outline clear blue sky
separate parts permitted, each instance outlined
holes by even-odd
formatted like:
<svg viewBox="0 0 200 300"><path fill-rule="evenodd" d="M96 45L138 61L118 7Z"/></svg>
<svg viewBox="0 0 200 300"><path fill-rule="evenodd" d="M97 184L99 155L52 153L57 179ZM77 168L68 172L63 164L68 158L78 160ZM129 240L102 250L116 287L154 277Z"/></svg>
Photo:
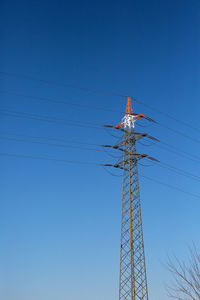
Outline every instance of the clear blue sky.
<svg viewBox="0 0 200 300"><path fill-rule="evenodd" d="M85 87L131 95L152 106L200 129L199 113L200 79L200 4L198 0L90 1L7 1L0 3L0 71L27 75L43 79ZM0 180L1 190L0 215L0 299L8 300L116 300L118 296L121 191L121 178L111 176L98 166L64 164L53 162L14 158L1 156ZM140 177L143 222L150 300L167 300L164 284L170 277L163 265L168 254L175 253L183 259L186 255L188 245L194 241L200 246L199 236L200 218L200 199L191 196ZM80 104L104 107L121 111L125 110L125 100L119 97L100 95L8 76L0 74L0 89L33 96L48 97ZM1 131L58 138L98 144L115 143L116 139L107 131L100 129L77 127L12 117L0 114ZM38 100L2 94L0 108L45 115L52 117L104 124L117 124L123 115L119 112L98 111L67 105L44 102ZM0 139L1 152L105 163L114 162L113 158L102 152L7 141ZM140 173L193 193L200 195L199 182L154 165L150 167L140 167ZM136 128L147 131L161 140L198 156L200 152L200 143L177 134L158 125ZM164 162L198 175L200 171L200 163L189 160L157 146L147 147L139 145L138 151L148 153ZM198 140L200 131L192 129L136 102L135 111L149 116L163 124Z"/></svg>

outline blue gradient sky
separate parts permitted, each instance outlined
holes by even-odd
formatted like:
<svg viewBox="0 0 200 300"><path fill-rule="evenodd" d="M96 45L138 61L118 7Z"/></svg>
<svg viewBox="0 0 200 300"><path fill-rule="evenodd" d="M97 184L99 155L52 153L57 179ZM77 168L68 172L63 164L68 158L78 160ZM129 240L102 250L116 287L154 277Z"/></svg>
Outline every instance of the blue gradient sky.
<svg viewBox="0 0 200 300"><path fill-rule="evenodd" d="M185 120L194 126L200 128L199 113L200 35L200 4L198 0L104 1L8 1L0 3L0 71L11 72L96 89L132 95L144 102L181 120ZM121 178L111 176L99 166L70 165L52 162L1 157L0 179L1 191L0 214L0 298L4 300L115 300L118 296L121 190ZM187 255L187 246L194 241L200 246L199 236L200 218L200 199L188 195L140 178L143 221L150 299L167 300L164 284L171 278L163 266L168 254L174 253L183 258ZM0 89L28 95L54 98L81 104L93 105L124 111L125 100L119 97L100 95L69 88L57 87L37 82L0 75ZM1 130L32 135L40 135L100 144L115 143L116 139L107 131L100 129L84 128L9 117L1 114ZM83 109L72 106L42 102L37 100L0 94L1 108L45 115L53 117L107 124L117 124L123 113ZM105 163L114 162L106 153L74 149L68 149L0 140L1 152ZM140 167L140 173L200 195L199 182L178 175L156 165L150 167ZM138 151L149 154L163 161L198 175L200 171L200 163L191 161L156 146L146 147L139 145ZM157 125L137 129L144 130L160 139L199 156L200 144ZM136 102L135 111L149 116L161 123L180 131L189 136L199 139L199 132L170 119Z"/></svg>

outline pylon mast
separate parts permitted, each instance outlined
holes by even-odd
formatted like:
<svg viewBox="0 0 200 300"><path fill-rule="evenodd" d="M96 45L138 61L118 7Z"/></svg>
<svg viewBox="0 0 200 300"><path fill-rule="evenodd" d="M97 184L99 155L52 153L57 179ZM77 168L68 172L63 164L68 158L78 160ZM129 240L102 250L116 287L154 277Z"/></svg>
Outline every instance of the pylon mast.
<svg viewBox="0 0 200 300"><path fill-rule="evenodd" d="M124 137L121 146L123 146L123 161L118 163L122 166L123 172L122 203L121 228L120 266L119 293L119 300L148 300L148 296L147 281L145 260L144 247L142 223L140 197L138 173L138 160L143 157L136 152L136 138L134 125L135 121L146 116L142 115L137 115L133 114L133 111L130 97L128 99L125 116L119 124L114 128L118 129L124 127Z"/></svg>

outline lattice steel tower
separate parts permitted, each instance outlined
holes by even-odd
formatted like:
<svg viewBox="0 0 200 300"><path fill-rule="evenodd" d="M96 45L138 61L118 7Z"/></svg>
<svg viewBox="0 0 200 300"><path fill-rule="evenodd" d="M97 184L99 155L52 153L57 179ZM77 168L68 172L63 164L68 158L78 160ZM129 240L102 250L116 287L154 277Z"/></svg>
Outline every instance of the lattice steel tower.
<svg viewBox="0 0 200 300"><path fill-rule="evenodd" d="M146 116L134 114L131 103L131 99L128 97L126 112L124 117L120 123L115 127L116 129L123 128L124 134L123 140L118 145L123 151L123 159L117 163L123 170L122 206L121 227L121 237L120 260L120 269L119 292L119 300L148 300L147 278L146 272L144 248L142 222L140 198L138 174L138 160L146 156L136 152L136 142L138 138L138 135L135 131L134 123L139 119Z"/></svg>

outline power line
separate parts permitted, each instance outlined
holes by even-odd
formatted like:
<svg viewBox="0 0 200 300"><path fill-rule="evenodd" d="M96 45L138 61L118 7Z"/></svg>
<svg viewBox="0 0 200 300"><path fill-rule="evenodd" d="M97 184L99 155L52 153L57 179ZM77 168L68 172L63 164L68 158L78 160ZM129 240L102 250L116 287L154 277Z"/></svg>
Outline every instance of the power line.
<svg viewBox="0 0 200 300"><path fill-rule="evenodd" d="M150 146L155 145L155 146L168 151L173 153L179 156L180 158L180 156L189 160L191 160L191 161L200 163L200 157L198 156L185 151L175 146L164 142L165 141L157 140L159 143L154 143L150 145L146 145L140 142L140 141L138 142L144 146ZM166 146L171 148L173 149L169 149L164 146L160 145L160 143L166 145Z"/></svg>
<svg viewBox="0 0 200 300"><path fill-rule="evenodd" d="M181 169L174 166L166 163L161 162L157 165L163 168L169 169L171 171L183 176L190 178L194 180L200 181L200 176L196 175Z"/></svg>
<svg viewBox="0 0 200 300"><path fill-rule="evenodd" d="M183 133L180 131L167 126L166 125L159 122L158 124L160 124L158 125L169 130L188 139L198 143L200 143L200 140L192 137Z"/></svg>
<svg viewBox="0 0 200 300"><path fill-rule="evenodd" d="M200 156L198 156L189 152L186 151L174 145L172 145L163 141L159 139L158 142L160 143L157 143L145 144L140 141L138 142L142 145L146 147L153 146L159 147L170 152L174 153L187 159L196 162L200 162ZM162 144L173 149L169 149L159 144Z"/></svg>
<svg viewBox="0 0 200 300"><path fill-rule="evenodd" d="M60 118L52 117L50 117L46 115L41 115L24 112L17 111L13 110L4 109L0 109L0 113L12 117L22 118L29 119L37 120L52 123L58 123L68 125L70 125L75 124L73 125L79 127L92 128L99 128L105 125L89 122L85 122L76 120L68 120ZM158 125L159 125L186 138L196 142L200 144L200 140L198 140L182 133L182 132L176 130L162 124L158 123ZM19 115L23 115L24 116L19 116Z"/></svg>
<svg viewBox="0 0 200 300"><path fill-rule="evenodd" d="M37 139L41 139L45 140L56 141L65 143L80 144L96 146L100 146L98 144L92 143L83 142L79 141L69 140L58 138L53 137L39 136L28 135L19 133L15 133L6 131L0 131L0 134L10 135L23 137Z"/></svg>
<svg viewBox="0 0 200 300"><path fill-rule="evenodd" d="M68 101L54 99L52 98L41 97L22 94L20 93L10 92L6 90L0 90L0 93L9 95L13 96L22 97L26 99L26 98L40 100L38 101L49 102L59 104L71 105L77 107L85 108L93 110L113 112L123 113L121 111L117 110L109 109L109 108L93 106L81 104L76 103Z"/></svg>
<svg viewBox="0 0 200 300"><path fill-rule="evenodd" d="M158 147L162 149L166 150L175 154L180 157L180 156L184 158L194 162L198 162L199 164L200 160L198 158L198 160L191 157L187 157L184 153L183 151L183 154L180 150L180 152L178 152L172 149L169 149L159 144L156 144L156 147ZM170 146L171 148L171 145Z"/></svg>
<svg viewBox="0 0 200 300"><path fill-rule="evenodd" d="M85 150L93 151L104 152L105 154L105 151L100 149L96 149L88 148L77 146L67 145L47 143L38 141L32 141L19 139L13 138L4 137L0 137L0 140L5 140L18 142L29 143L43 145L58 147L65 148L69 148Z"/></svg>
<svg viewBox="0 0 200 300"><path fill-rule="evenodd" d="M200 199L200 195L199 195L186 191L185 190L175 186L174 185L170 185L164 182L160 181L156 179L154 179L150 177L143 175L140 174L140 176L151 181L167 187L171 189L173 189L183 193L199 199Z"/></svg>
<svg viewBox="0 0 200 300"><path fill-rule="evenodd" d="M169 144L163 141L158 140L161 142L159 143L161 143L178 151L178 153L182 152L183 153L186 155L187 155L194 158L195 159L199 161L200 161L200 156L195 155L188 152L179 148L179 147Z"/></svg>
<svg viewBox="0 0 200 300"><path fill-rule="evenodd" d="M40 97L27 95L15 93L7 91L4 91L0 90L0 93L9 94L7 95L12 95L20 97L33 99L37 99L41 101L52 102L52 103L63 104L73 105L73 106L85 108L94 110L103 111L116 112L120 112L120 113L122 112L118 110L108 109L102 107L98 107L80 104L69 102L57 100L50 98ZM200 143L200 140L197 139L185 134L186 133L184 133L159 122L156 122L156 124L168 130L184 137L195 142ZM147 117L146 117L147 120L151 119Z"/></svg>
<svg viewBox="0 0 200 300"><path fill-rule="evenodd" d="M80 164L89 165L97 165L99 166L100 164L93 162L86 162L74 160L65 160L53 158L41 157L28 155L18 154L2 153L0 153L0 156L5 156L10 157L21 158L37 160L52 161L64 163Z"/></svg>
<svg viewBox="0 0 200 300"><path fill-rule="evenodd" d="M83 142L71 140L68 140L59 138L42 136L38 136L28 135L20 133L16 133L5 131L0 131L0 134L7 135L15 136L19 137L23 137L35 139L41 139L51 141L55 141L70 144L68 143L77 144L81 144L86 145L95 146L99 147L100 145L99 144ZM200 162L200 157L192 154L181 149L173 145L171 145L163 141L161 141L159 140L160 143L156 145L159 147L166 150L176 154L185 158L191 160L195 162ZM168 146L166 147L170 147L176 150L172 150L159 145L161 143ZM190 157L188 157L184 155L188 155ZM191 158L194 157L194 159ZM177 150L179 151L174 151ZM183 152L183 156L182 154Z"/></svg>
<svg viewBox="0 0 200 300"><path fill-rule="evenodd" d="M22 97L26 99L28 98L31 99L35 99L40 101L53 103L60 104L71 105L77 107L89 109L93 110L102 111L113 112L122 113L122 111L109 108L90 105L86 105L62 100L58 100L54 98L41 97L28 95L19 93L21 94L15 92L11 92L7 90L0 90L0 93L12 96ZM143 118L154 123L158 123L157 122L148 117L145 117ZM136 111L133 115L137 115ZM141 124L140 126L142 126ZM143 126L145 126L144 124Z"/></svg>
<svg viewBox="0 0 200 300"><path fill-rule="evenodd" d="M0 112L19 114L36 117L42 117L40 118L51 119L61 121L67 122L71 122L74 123L72 122L83 124L97 126L103 126L100 124L95 123L76 120L67 120L62 118L50 117L46 115L41 115L30 113L17 111L13 110L5 109L0 109Z"/></svg>
<svg viewBox="0 0 200 300"><path fill-rule="evenodd" d="M46 115L41 115L24 112L21 112L13 110L4 109L0 109L0 113L1 113L7 116L21 118L36 120L51 123L55 123L62 124L70 126L82 127L87 128L95 128L102 129L102 125L103 127L105 125L89 122L78 121L72 120L68 120L60 118L50 117ZM191 160L194 161L200 160L200 157L182 150L175 146L162 141L159 141L162 143L174 149L176 149L180 152L182 152L190 157L186 157L186 158ZM189 136L185 135L180 132L163 125L161 126L166 127L170 130L180 134L190 139L199 143L200 141L192 138ZM176 154L176 152L168 149L167 150L172 152ZM157 146L161 148L161 146L157 144ZM194 159L190 158L194 156ZM163 147L162 147L163 149L167 149ZM184 157L185 158L185 156L181 155Z"/></svg>
<svg viewBox="0 0 200 300"><path fill-rule="evenodd" d="M68 120L59 118L51 117L51 118L47 116L41 115L33 114L22 112L8 110L4 110L0 109L0 113L7 116L12 117L20 118L25 119L36 120L49 123L64 124L64 125L88 128L102 129L102 125L94 123L84 122L77 121L73 120Z"/></svg>
<svg viewBox="0 0 200 300"><path fill-rule="evenodd" d="M157 108L148 104L147 104L140 100L136 99L134 99L135 101L152 110L155 111L160 114L164 115L164 116L173 120L188 127L192 129L200 132L200 129L196 127L191 125L191 124L184 121L178 119L172 116L167 113L157 109Z"/></svg>
<svg viewBox="0 0 200 300"><path fill-rule="evenodd" d="M17 158L29 159L36 160L49 161L53 161L68 164L76 164L89 165L104 166L104 165L99 163L93 162L88 162L73 160L64 160L53 158L42 157L27 155L19 154L1 153L0 152L0 156L3 156ZM174 189L178 191L186 194L196 198L200 199L200 196L193 193L188 192L180 188L173 185L170 185L158 180L144 175L139 175L146 179L150 180L161 185L163 185L169 188Z"/></svg>
<svg viewBox="0 0 200 300"><path fill-rule="evenodd" d="M127 98L127 95L123 94L115 93L102 90L98 90L82 87L76 85L72 85L68 84L60 83L52 81L45 80L34 77L22 75L14 73L6 72L1 71L0 74L2 75L6 75L6 76L18 78L23 79L30 80L47 84L49 85L60 86L68 88L78 89L81 90L98 94L102 94L112 96ZM151 105L147 104L140 100L132 96L131 99L154 111L165 116L165 117L169 118L194 130L199 131L200 131L200 129L194 126L193 126L189 123L178 119L172 116L167 113L162 111Z"/></svg>
<svg viewBox="0 0 200 300"><path fill-rule="evenodd" d="M17 78L30 80L43 83L50 85L63 87L68 88L78 89L83 91L90 92L98 94L102 94L104 95L120 97L125 98L128 96L126 95L125 95L117 93L110 92L101 90L97 90L83 87L75 85L60 83L52 81L45 80L34 77L29 76L21 75L14 73L4 72L0 72L1 75L4 75L13 77Z"/></svg>
<svg viewBox="0 0 200 300"><path fill-rule="evenodd" d="M156 146L176 154L176 155L181 156L192 161L196 162L200 162L200 157L197 156L182 150L177 147L173 145L171 145L163 141L160 141L160 143L162 143L168 147L173 148L171 149L166 148L159 144L160 145L157 144ZM8 113L8 116L21 118L25 118L42 121L46 122L63 124L63 122L60 122L61 119L56 118L56 121L52 120L48 118L48 120L39 118L42 117L47 117L45 116L39 116L34 114L34 117L24 116L9 115ZM64 124L67 125L90 128L96 128L98 127L90 126L85 126L85 123L82 122L81 125L76 124L76 120L75 123L65 123L68 122L72 122L72 120L68 121L69 120L65 120ZM63 142L66 142L63 140L61 140L54 138L41 137L37 136L38 137L28 136L26 135L26 138L27 137L40 138L48 140L55 140ZM21 114L21 112L11 111L13 113ZM13 134L11 135L25 136L22 134ZM100 124L96 124L96 125L101 126ZM58 119L59 121L58 123L57 121ZM176 151L174 150L178 150L178 152ZM33 116L33 114L30 115ZM27 113L22 113L25 114ZM10 134L12 133L7 133ZM0 111L1 113L1 109Z"/></svg>
<svg viewBox="0 0 200 300"><path fill-rule="evenodd" d="M102 152L106 152L105 151L100 149L88 148L79 146L67 145L53 143L49 143L38 141L33 141L21 139L6 137L1 137L0 135L0 140L5 140L17 142L29 143L43 145L56 147L65 148L69 148L85 150ZM191 173L176 167L172 165L161 162L159 164L160 167L168 169L173 172L180 175L190 178L194 180L200 181L200 177ZM27 135L16 134L16 136L22 136L30 138L38 138L38 137ZM54 140L56 139L46 138L45 139L50 140ZM72 143L74 142L64 140L68 143ZM75 141L76 144L81 144L77 141ZM83 144L91 145L92 144L86 143ZM111 153L117 153L112 151L111 151ZM43 140L43 137L39 137L40 139L42 138ZM101 146L96 144L95 146Z"/></svg>

